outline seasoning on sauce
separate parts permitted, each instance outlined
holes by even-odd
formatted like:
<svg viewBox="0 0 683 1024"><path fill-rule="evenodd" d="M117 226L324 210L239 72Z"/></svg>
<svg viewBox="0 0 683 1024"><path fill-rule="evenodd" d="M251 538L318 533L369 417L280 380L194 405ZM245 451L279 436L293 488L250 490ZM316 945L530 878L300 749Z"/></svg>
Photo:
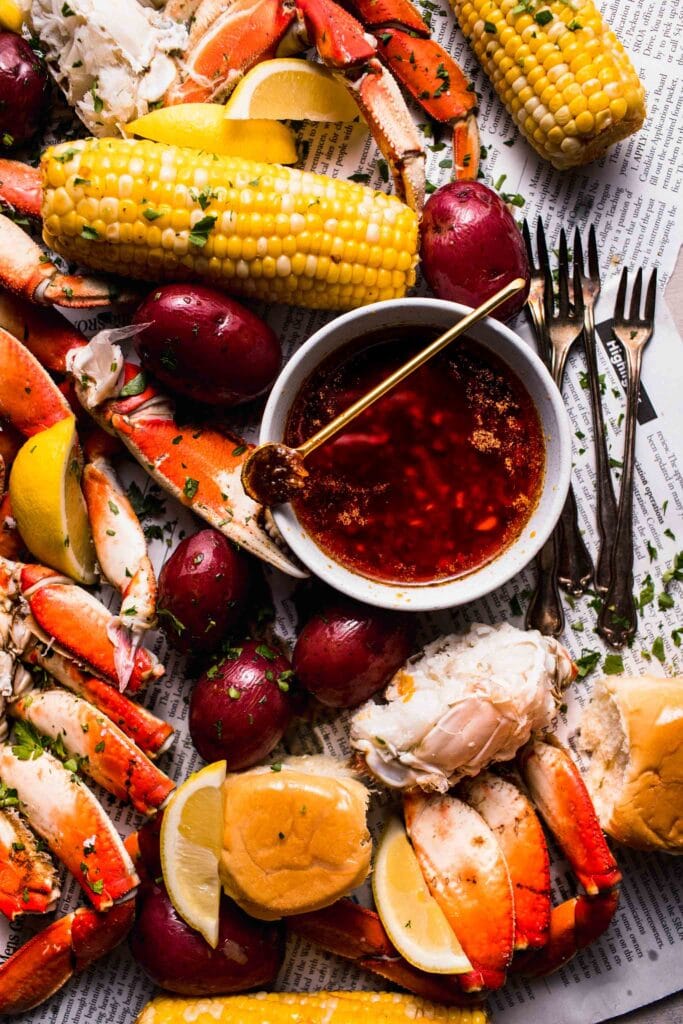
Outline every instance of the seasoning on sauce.
<svg viewBox="0 0 683 1024"><path fill-rule="evenodd" d="M531 516L541 490L545 464L545 449L539 416L523 384L504 363L466 336L432 359L305 460L310 476L293 506L302 525L323 551L346 568L378 581L413 584L452 579L471 572L499 555L520 533ZM291 408L286 429L285 444L298 446L405 361L439 332L405 327L371 335L331 355L304 383Z"/></svg>

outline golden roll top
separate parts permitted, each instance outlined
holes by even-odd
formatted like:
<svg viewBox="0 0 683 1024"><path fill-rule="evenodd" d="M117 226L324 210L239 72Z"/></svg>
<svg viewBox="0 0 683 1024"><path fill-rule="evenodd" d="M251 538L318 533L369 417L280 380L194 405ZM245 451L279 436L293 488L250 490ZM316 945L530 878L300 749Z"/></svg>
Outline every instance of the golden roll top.
<svg viewBox="0 0 683 1024"><path fill-rule="evenodd" d="M357 1024L396 1024L415 1020L443 1022L447 1024L487 1024L489 1017L485 1009L445 1007L411 995L392 993L330 991L309 994L291 993L257 993L252 995L191 999L167 997L155 998L139 1015L135 1024L186 1024L189 1020L195 1024Z"/></svg>
<svg viewBox="0 0 683 1024"><path fill-rule="evenodd" d="M645 91L626 52L610 27L605 23L592 0L550 0L451 0L458 22L515 123L537 152L560 170L594 161L612 144L640 129L645 117Z"/></svg>
<svg viewBox="0 0 683 1024"><path fill-rule="evenodd" d="M44 241L54 250L93 269L150 281L199 279L250 298L324 309L345 309L380 300L402 297L414 281L418 242L418 216L398 199L357 184L291 168L216 155L148 141L89 139L52 146L42 157Z"/></svg>

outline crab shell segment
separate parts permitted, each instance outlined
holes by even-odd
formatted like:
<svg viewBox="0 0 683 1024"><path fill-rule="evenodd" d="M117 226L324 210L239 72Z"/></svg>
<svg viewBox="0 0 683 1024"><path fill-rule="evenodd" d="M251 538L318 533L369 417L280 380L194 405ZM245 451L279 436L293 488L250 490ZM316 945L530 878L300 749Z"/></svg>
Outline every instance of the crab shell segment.
<svg viewBox="0 0 683 1024"><path fill-rule="evenodd" d="M120 348L112 342L117 332L103 331L70 358L69 367L76 381L79 400L105 429L119 437L131 453L164 489L246 550L291 576L303 578L307 575L270 536L265 525L263 508L245 494L241 481L241 469L251 448L242 439L199 424L177 424L172 402L141 378L139 367L124 363Z"/></svg>
<svg viewBox="0 0 683 1024"><path fill-rule="evenodd" d="M66 752L82 766L84 772L108 792L125 802L130 802L137 811L148 816L162 806L174 788L174 783L113 723L85 700L60 688L33 691L10 703L9 711L12 716L28 723L41 734L63 745Z"/></svg>
<svg viewBox="0 0 683 1024"><path fill-rule="evenodd" d="M21 815L15 807L0 808L0 912L11 921L27 913L47 913L54 909L60 895L56 869L49 855L41 849L35 836L25 824Z"/></svg>
<svg viewBox="0 0 683 1024"><path fill-rule="evenodd" d="M23 759L14 752L17 748L5 743L0 746L0 777L7 786L14 789L32 827L45 841L56 856L83 888L95 909L104 910L133 893L140 883L132 862L110 819L92 793L77 775L67 770L62 763L46 751Z"/></svg>
<svg viewBox="0 0 683 1024"><path fill-rule="evenodd" d="M506 623L496 626L474 623L465 635L445 637L430 644L395 675L384 693L384 703L367 702L352 716L350 737L351 745L362 757L369 772L383 784L399 790L414 787L444 793L461 778L475 775L494 761L511 760L533 733L548 730L555 717L561 692L573 676L573 664L569 653L553 639L534 631L524 632Z"/></svg>
<svg viewBox="0 0 683 1024"><path fill-rule="evenodd" d="M119 727L149 758L154 759L167 750L174 739L174 730L172 726L152 713L149 709L132 700L112 685L84 672L70 659L53 648L47 648L36 642L27 648L21 656L24 663L41 668L63 686L82 697Z"/></svg>
<svg viewBox="0 0 683 1024"><path fill-rule="evenodd" d="M134 901L130 900L113 907L104 914L82 907L54 922L32 938L0 965L0 1014L12 1015L26 1012L35 1008L60 989L70 978L86 969L96 960L112 951L125 937L133 924L135 909Z"/></svg>

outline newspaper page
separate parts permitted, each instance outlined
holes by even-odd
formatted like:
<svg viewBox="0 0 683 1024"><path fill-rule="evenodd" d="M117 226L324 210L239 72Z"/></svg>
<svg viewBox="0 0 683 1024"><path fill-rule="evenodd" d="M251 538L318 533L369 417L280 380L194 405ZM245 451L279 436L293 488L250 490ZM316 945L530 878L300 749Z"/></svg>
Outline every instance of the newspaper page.
<svg viewBox="0 0 683 1024"><path fill-rule="evenodd" d="M622 266L658 268L662 285L672 272L681 238L680 193L683 174L683 132L678 114L683 98L683 51L680 0L604 0L604 14L628 48L648 89L648 118L642 132L612 149L601 161L572 173L558 173L537 157L517 132L463 39L445 0L422 0L435 36L464 66L479 92L484 179L502 193L521 219L542 216L551 245L561 229L596 227L604 285L596 316L608 435L617 485L622 451L625 380L623 357L610 332L617 276ZM569 689L558 732L582 761L576 741L579 713L590 698L592 679L607 669L666 674L683 673L683 588L673 568L683 543L683 346L660 293L655 334L644 359L635 478L635 570L641 617L636 642L614 662L595 632L599 604L595 593L565 604L567 623L562 639L581 667L581 676ZM620 906L607 933L552 977L528 982L513 978L489 1000L496 1024L595 1024L680 989L683 960L683 859L641 854L620 847L615 851L624 876ZM156 990L123 945L22 1020L55 1024L128 1024ZM302 128L307 167L335 176L357 175L378 188L387 188L388 171L366 130L359 125ZM145 696L149 707L176 726L176 742L161 764L178 782L201 764L187 732L187 707L192 684L185 661L167 647L160 632L147 641L166 666L166 674ZM573 478L586 539L595 554L595 478L589 398L582 353L570 358L564 394L575 437ZM278 989L387 988L387 983L295 938L289 941ZM521 627L535 575L532 566L476 604L420 618L420 641L463 628L472 621L510 621ZM152 558L158 571L181 536L198 528L199 522L134 467L127 464L121 475L143 495ZM288 733L281 753L317 751L346 756L349 713L318 716ZM263 307L260 311L279 334L288 356L331 315L294 308ZM448 180L451 174L450 138L413 109L426 137L430 189ZM267 572L277 608L276 631L288 642L295 636L297 620L293 583L275 572ZM0 959L10 955L45 925L41 919L0 924ZM139 826L139 816L93 786L123 835ZM568 867L553 850L555 899L559 902L578 891ZM370 826L377 839L392 801L387 794L374 796ZM57 917L83 902L74 881L65 875ZM106 314L72 317L88 335L119 320ZM259 420L238 415L233 428L256 439ZM520 317L515 327L533 345L528 327ZM370 904L368 886L357 897Z"/></svg>

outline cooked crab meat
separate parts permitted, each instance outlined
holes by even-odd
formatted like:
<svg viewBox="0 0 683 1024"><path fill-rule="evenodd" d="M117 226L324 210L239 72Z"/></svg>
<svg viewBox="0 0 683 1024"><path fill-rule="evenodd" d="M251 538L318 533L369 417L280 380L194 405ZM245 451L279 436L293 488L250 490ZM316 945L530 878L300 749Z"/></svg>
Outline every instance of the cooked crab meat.
<svg viewBox="0 0 683 1024"><path fill-rule="evenodd" d="M40 39L53 74L82 121L95 136L117 134L115 129L148 112L150 105L161 100L177 73L174 55L186 48L188 36L185 26L134 0L73 0L67 5L60 0L32 0L30 7L30 26Z"/></svg>
<svg viewBox="0 0 683 1024"><path fill-rule="evenodd" d="M533 733L549 730L555 718L561 692L575 675L571 656L554 638L542 636L538 631L522 631L506 623L495 626L472 624L467 634L446 636L430 644L395 675L384 693L384 703L368 702L358 710L351 721L351 746L362 755L370 773L390 788L418 787L444 793L459 779L477 774L492 762L510 760Z"/></svg>

